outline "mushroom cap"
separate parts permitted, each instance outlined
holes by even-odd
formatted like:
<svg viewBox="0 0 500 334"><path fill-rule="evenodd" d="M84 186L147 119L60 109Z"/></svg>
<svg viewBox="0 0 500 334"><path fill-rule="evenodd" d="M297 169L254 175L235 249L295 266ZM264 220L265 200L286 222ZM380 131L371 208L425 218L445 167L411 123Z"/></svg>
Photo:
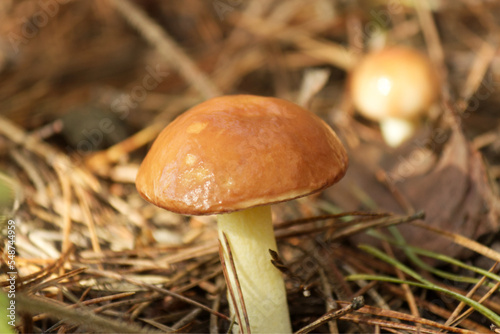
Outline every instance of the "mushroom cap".
<svg viewBox="0 0 500 334"><path fill-rule="evenodd" d="M276 98L247 95L237 95L213 98L195 106L178 117L160 133L140 166L136 180L136 188L143 198L158 206L177 213L193 215L218 214L284 201L317 192L333 184L343 177L348 165L348 158L343 145L330 127L316 115L291 102Z"/></svg>
<svg viewBox="0 0 500 334"><path fill-rule="evenodd" d="M380 121L386 118L397 118L411 120L415 119L427 111L431 104L436 100L439 90L439 81L435 70L427 57L418 51L407 47L393 47L366 55L355 67L350 77L350 89L353 102L357 110L364 116L375 121Z"/></svg>

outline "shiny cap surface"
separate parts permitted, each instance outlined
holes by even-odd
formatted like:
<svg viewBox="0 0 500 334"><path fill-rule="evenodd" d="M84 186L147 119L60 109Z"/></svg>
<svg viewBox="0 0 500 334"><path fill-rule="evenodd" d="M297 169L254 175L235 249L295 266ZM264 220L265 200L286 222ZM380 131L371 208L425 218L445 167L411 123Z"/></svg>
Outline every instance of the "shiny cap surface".
<svg viewBox="0 0 500 334"><path fill-rule="evenodd" d="M307 195L323 189L338 181L345 174L348 164L346 151L333 130L316 115L291 102L276 98L247 95L233 95L214 98L195 106L178 117L159 134L141 165L136 180L136 187L143 198L158 206L177 213L193 215L215 214L234 211L260 205L275 203Z"/></svg>

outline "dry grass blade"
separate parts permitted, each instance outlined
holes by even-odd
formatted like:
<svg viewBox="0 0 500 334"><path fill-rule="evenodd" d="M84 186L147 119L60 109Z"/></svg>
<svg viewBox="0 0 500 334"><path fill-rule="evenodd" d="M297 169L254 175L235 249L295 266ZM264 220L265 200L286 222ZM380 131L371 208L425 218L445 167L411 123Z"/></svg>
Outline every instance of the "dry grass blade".
<svg viewBox="0 0 500 334"><path fill-rule="evenodd" d="M452 316L452 312L432 302L426 300L417 296L416 295L415 300L420 309L425 310L430 313L435 315L443 319L447 319ZM487 328L471 320L467 319L462 319L461 326L471 331L480 332L487 332ZM385 287L385 288L396 296L404 297L405 293L399 286L390 285Z"/></svg>
<svg viewBox="0 0 500 334"><path fill-rule="evenodd" d="M213 311L212 309L191 299L179 294L169 290L158 287L152 284L145 283L110 271L100 270L87 269L87 273L95 275L101 277L106 277L115 279L121 281L125 281L132 284L143 287L147 288L149 290L155 291L165 295L171 296L180 300L184 302L200 308L210 313L212 313L224 319L229 320L228 317L218 312Z"/></svg>
<svg viewBox="0 0 500 334"><path fill-rule="evenodd" d="M105 312L111 308L122 305L128 305L139 300L135 299L129 299L116 302L113 302L114 300L124 298L131 296L135 294L135 292L127 292L121 293L96 298L83 301L79 301L75 304L68 305L64 304L66 308L71 309L79 309L83 307L91 306L100 303L108 303L102 306L89 308L95 315ZM44 320L49 319L54 317L54 315L48 312L44 312L34 316L32 316L32 322L38 322ZM149 298L146 299L149 300Z"/></svg>
<svg viewBox="0 0 500 334"><path fill-rule="evenodd" d="M22 277L18 277L16 283L21 285L26 288L34 286L41 283L50 276L56 273L64 264L69 258L75 250L75 246L71 246L66 252L62 253L59 259L53 261L49 264L40 270L28 275ZM0 282L0 287L4 287L9 285L9 281Z"/></svg>
<svg viewBox="0 0 500 334"><path fill-rule="evenodd" d="M152 121L150 125L147 126L120 142L111 146L105 150L90 154L85 160L86 166L93 171L101 176L110 177L112 164L116 163L125 156L154 140L160 132L173 118L186 109L201 101L200 98L191 96L194 94L189 94L186 96L181 96L172 100ZM135 174L133 179L135 182Z"/></svg>
<svg viewBox="0 0 500 334"><path fill-rule="evenodd" d="M152 326L161 330L163 334L164 333L175 333L178 332L174 330L170 327L162 324L158 322L151 319L147 319L141 318L140 320Z"/></svg>
<svg viewBox="0 0 500 334"><path fill-rule="evenodd" d="M350 304L338 310L333 311L329 312L323 316L307 326L295 332L295 334L304 334L308 333L312 331L318 327L332 320L333 319L337 319L342 317L363 307L364 305L364 297L360 296L354 299Z"/></svg>
<svg viewBox="0 0 500 334"><path fill-rule="evenodd" d="M372 228L381 228L411 222L425 218L425 212L418 212L412 215L404 217L388 217L382 214L382 218L374 220L371 215L361 218L352 220L348 222L335 222L319 227L314 226L312 227L302 227L299 229L292 229L289 231L280 231L276 234L277 239L287 238L306 235L323 231L330 231L329 236L332 240L337 239L344 238L352 235L357 234Z"/></svg>
<svg viewBox="0 0 500 334"><path fill-rule="evenodd" d="M62 191L63 195L63 211L62 215L63 223L63 233L62 252L66 252L71 247L70 240L70 235L72 224L71 216L70 211L71 201L72 203L71 183L69 177L63 172L63 168L61 168L56 165L55 164L54 168L61 184Z"/></svg>
<svg viewBox="0 0 500 334"><path fill-rule="evenodd" d="M467 309L466 311L459 315L457 314L466 306L462 303L460 303L455 310L450 318L446 321L445 325L451 325L456 326L459 324L471 314L474 312L474 309L472 308ZM497 282L487 293L478 300L479 303L482 303L489 299L495 292L497 292L500 287L500 282ZM483 277L474 288L470 290L467 296L471 295L471 296L475 293L475 289L480 287L478 286L487 279Z"/></svg>
<svg viewBox="0 0 500 334"><path fill-rule="evenodd" d="M26 283L26 287L23 286L23 288L26 292L33 293L40 291L50 286L58 284L62 281L78 275L82 273L87 269L85 268L80 268L62 274L57 277L52 279L46 280L37 284L32 284L35 282L27 284Z"/></svg>
<svg viewBox="0 0 500 334"><path fill-rule="evenodd" d="M309 108L311 102L314 96L324 87L327 82L330 72L325 69L314 69L312 70L307 70L304 75L299 94L297 101L298 104L305 107L305 108Z"/></svg>
<svg viewBox="0 0 500 334"><path fill-rule="evenodd" d="M323 220L327 220L340 218L352 216L359 216L368 219L382 218L392 215L388 213L381 213L359 212L344 212L337 214L321 215L312 217L296 219L278 223L274 224L276 230L288 227L305 224L306 223L315 222ZM344 222L345 226L353 223L351 222ZM336 224L342 226L343 222L336 222Z"/></svg>
<svg viewBox="0 0 500 334"><path fill-rule="evenodd" d="M459 317L459 313L466 307L466 303L460 302L455 309L448 319L446 320L445 325L450 325L452 324L456 326L460 321L460 320L465 318L468 314L472 313L473 309L471 308ZM486 276L483 276L468 292L466 296L470 298L475 294L480 287L484 284L486 280ZM488 271L490 272L495 268L498 263L498 262ZM498 281L496 285L500 284Z"/></svg>
<svg viewBox="0 0 500 334"><path fill-rule="evenodd" d="M79 200L80 205L82 209L84 220L89 230L93 249L94 252L99 253L102 251L100 246L95 225L94 218L91 212L90 205L88 199L88 195L83 188L77 186L75 190L77 196Z"/></svg>
<svg viewBox="0 0 500 334"><path fill-rule="evenodd" d="M222 244L220 242L219 252L221 260L221 263L223 270L224 277L226 281L229 281L229 274L227 270L227 265L224 258L224 252ZM230 297L233 304L233 305L237 305L236 302L237 302L236 297L234 293L234 290L230 287L228 287L228 292ZM242 325L241 316L238 308L235 308L235 312L238 324L241 330Z"/></svg>
<svg viewBox="0 0 500 334"><path fill-rule="evenodd" d="M366 324L377 327L383 330L394 333L402 333L400 332L409 333L416 333L435 334L442 333L442 330L438 329L434 329L422 328L416 325L406 324L395 321L377 318L369 318L361 316L358 314L348 314L343 318L346 320L361 324ZM458 333L465 333L469 334L476 333L471 331L458 331Z"/></svg>
<svg viewBox="0 0 500 334"><path fill-rule="evenodd" d="M109 171L109 164L119 161L123 156L136 149L145 145L149 142L155 139L158 134L164 127L163 122L157 122L141 130L119 143L103 151L95 153L86 159L86 165L91 169L102 175L108 175Z"/></svg>
<svg viewBox="0 0 500 334"><path fill-rule="evenodd" d="M220 93L215 86L204 73L201 72L195 64L183 51L177 44L161 27L156 24L137 6L128 0L112 0L113 4L120 12L135 28L139 30L148 41L157 48L160 53L167 58L173 67L178 67L181 75L207 99L220 95Z"/></svg>
<svg viewBox="0 0 500 334"><path fill-rule="evenodd" d="M229 291L233 302L233 306L237 316L241 332L250 333L250 325L242 292L238 277L229 242L225 234L223 232L224 244L219 240L220 246L220 252L221 262L223 267L223 271L226 279L228 291ZM229 261L229 265L231 269L231 273L227 269L227 263L225 259L227 254ZM234 287L238 294L238 298L237 300L234 292ZM243 328L243 321L241 320L242 316L245 324L245 328ZM235 287L231 283L228 282L234 282Z"/></svg>
<svg viewBox="0 0 500 334"><path fill-rule="evenodd" d="M96 178L87 171L74 164L70 158L56 149L52 146L44 142L40 141L37 137L27 134L24 130L8 119L0 115L0 133L18 145L19 145L45 159L48 165L51 166L57 165L65 170L71 178L72 182L89 188L97 192L100 190L100 185Z"/></svg>
<svg viewBox="0 0 500 334"><path fill-rule="evenodd" d="M212 308L216 311L218 311L220 307L221 303L222 295L222 291L224 291L224 287L226 286L224 279L219 276L217 280L216 279L216 284L218 293L216 294L214 299L213 301ZM209 330L210 334L214 334L219 333L218 319L213 313L210 317L210 321Z"/></svg>
<svg viewBox="0 0 500 334"><path fill-rule="evenodd" d="M291 27L287 27L274 21L269 21L254 17L243 17L241 26L257 35L264 36L268 36L280 40L293 43L305 53L314 57L325 61L344 70L349 70L353 65L356 60L354 55L348 52L346 48L337 43L329 41L313 39L307 32Z"/></svg>
<svg viewBox="0 0 500 334"><path fill-rule="evenodd" d="M102 306L96 307L93 310L96 314L101 313L109 309L113 308L117 308L124 306L137 305L141 303L151 302L157 300L161 298L161 295L155 293L148 296L140 298L135 298L118 301L108 303ZM123 297L132 296L136 294L135 292L126 292L122 293L116 294L112 300ZM81 303L86 303L86 301ZM135 317L131 317L132 319Z"/></svg>
<svg viewBox="0 0 500 334"><path fill-rule="evenodd" d="M407 303L409 304L410 310L412 315L418 317L420 316L420 313L416 304L415 297L409 285L405 284L401 284L402 289L405 291L405 295ZM389 242L384 242L383 245L386 252L389 256L394 257L395 257L395 255L392 249L388 243ZM405 280L406 278L405 274L399 269L395 267L397 277L401 280ZM416 326L419 327L419 325Z"/></svg>
<svg viewBox="0 0 500 334"><path fill-rule="evenodd" d="M26 173L35 187L37 196L36 195L36 199L40 204L47 207L50 201L49 197L46 191L46 187L45 182L41 176L37 168L28 157L23 154L19 151L15 149L10 151L10 154L16 162Z"/></svg>
<svg viewBox="0 0 500 334"><path fill-rule="evenodd" d="M182 318L176 323L172 326L172 329L177 330L175 331L180 330L186 327L187 326L196 319L202 310L199 308L195 308L184 317Z"/></svg>
<svg viewBox="0 0 500 334"><path fill-rule="evenodd" d="M420 24L431 58L437 66L440 72L441 77L446 80L447 78L447 73L446 68L444 62L444 53L440 37L434 20L432 16L431 7L430 1L426 0L422 1L413 1L414 6L415 6Z"/></svg>
<svg viewBox="0 0 500 334"><path fill-rule="evenodd" d="M419 222L414 222L413 224L421 228L429 230L442 236L453 241L453 242L482 255L495 261L500 262L500 254L491 248L485 246L480 243L458 234L443 230L436 227L427 225Z"/></svg>
<svg viewBox="0 0 500 334"><path fill-rule="evenodd" d="M323 268L319 268L319 272L320 276L322 289L325 296L326 312L332 312L338 306L332 296L332 288L325 271ZM336 334L339 333L337 320L331 319L328 323L329 332L332 334Z"/></svg>
<svg viewBox="0 0 500 334"><path fill-rule="evenodd" d="M488 69L495 58L496 54L498 50L498 46L492 45L492 43L487 42L483 42L483 44L478 52L478 54L470 70L467 78L461 93L461 97L464 101L469 101L470 99L480 86ZM460 110L463 112L464 110Z"/></svg>
<svg viewBox="0 0 500 334"><path fill-rule="evenodd" d="M42 313L40 312L48 313L52 318L63 319L68 322L83 327L90 331L99 332L126 333L151 333L151 331L143 329L131 324L126 324L95 315L94 313L83 309L74 310L66 307L49 299L21 294L16 294L16 303L21 311L29 314Z"/></svg>
<svg viewBox="0 0 500 334"><path fill-rule="evenodd" d="M454 333L464 333L471 334L476 332L444 325L440 323L423 318L410 315L395 311L376 308L371 306L366 305L356 312L360 314L347 314L342 317L356 322L373 324L377 324L383 327L408 330L413 332L417 332L417 327L383 319L380 318L390 318L427 326L427 328L420 328L421 333L437 333L442 331L442 330ZM344 301L338 301L339 304L348 306L348 303ZM373 317L366 317L367 314Z"/></svg>

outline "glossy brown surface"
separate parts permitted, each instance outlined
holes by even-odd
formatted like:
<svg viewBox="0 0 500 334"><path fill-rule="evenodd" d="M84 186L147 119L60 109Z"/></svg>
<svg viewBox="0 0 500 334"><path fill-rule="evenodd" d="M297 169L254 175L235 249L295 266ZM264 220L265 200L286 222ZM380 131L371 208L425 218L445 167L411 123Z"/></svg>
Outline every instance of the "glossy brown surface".
<svg viewBox="0 0 500 334"><path fill-rule="evenodd" d="M160 133L140 167L136 181L137 190L147 200L158 206L174 212L186 214L209 214L227 212L286 200L306 195L320 190L333 184L343 176L348 164L348 159L344 148L334 132L316 115L290 102L279 99L246 95L238 95L213 98L190 109L176 119Z"/></svg>

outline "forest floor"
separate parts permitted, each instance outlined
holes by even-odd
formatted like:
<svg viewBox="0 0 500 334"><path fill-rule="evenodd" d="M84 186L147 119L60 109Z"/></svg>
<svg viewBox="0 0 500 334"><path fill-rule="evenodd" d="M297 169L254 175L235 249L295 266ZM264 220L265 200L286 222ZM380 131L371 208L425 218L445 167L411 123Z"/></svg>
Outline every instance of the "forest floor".
<svg viewBox="0 0 500 334"><path fill-rule="evenodd" d="M109 332L122 333L157 332L226 333L230 327L226 288L218 253L217 226L214 216L189 217L170 213L142 200L133 185L138 167L158 133L178 115L198 103L215 96L240 93L280 97L307 107L332 126L349 152L350 166L346 176L337 184L319 194L274 206L273 215L294 332L328 333L500 333L500 243L499 239L500 119L500 3L493 1L458 1L224 0L161 1L157 0L2 0L0 7L0 260L0 332L41 333ZM349 92L349 75L366 53L393 45L406 45L428 55L439 76L439 96L416 135L395 149L384 144L378 125L355 112Z"/></svg>

